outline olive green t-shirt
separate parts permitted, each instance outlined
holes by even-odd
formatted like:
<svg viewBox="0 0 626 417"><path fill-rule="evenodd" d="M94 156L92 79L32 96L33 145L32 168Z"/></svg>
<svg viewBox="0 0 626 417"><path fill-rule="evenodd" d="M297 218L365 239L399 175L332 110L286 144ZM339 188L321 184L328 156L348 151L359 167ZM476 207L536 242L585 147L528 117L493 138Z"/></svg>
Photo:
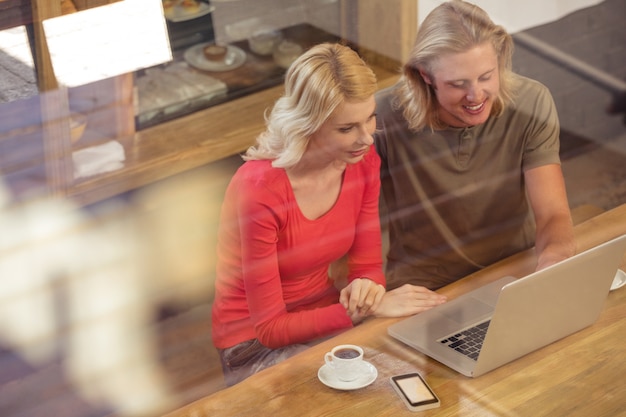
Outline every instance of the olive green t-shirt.
<svg viewBox="0 0 626 417"><path fill-rule="evenodd" d="M377 93L377 109L378 127L375 137L376 146L382 160L381 173L384 223L388 222L390 243L387 259L387 283L389 289L408 283L436 289L534 244L534 220L525 189L524 171L548 164L559 164L559 122L554 102L547 88L534 80L520 77L520 87L513 104L498 117L491 116L484 124L466 128L451 128L433 131L427 127L418 132L410 131L401 111L392 107L393 86Z"/></svg>

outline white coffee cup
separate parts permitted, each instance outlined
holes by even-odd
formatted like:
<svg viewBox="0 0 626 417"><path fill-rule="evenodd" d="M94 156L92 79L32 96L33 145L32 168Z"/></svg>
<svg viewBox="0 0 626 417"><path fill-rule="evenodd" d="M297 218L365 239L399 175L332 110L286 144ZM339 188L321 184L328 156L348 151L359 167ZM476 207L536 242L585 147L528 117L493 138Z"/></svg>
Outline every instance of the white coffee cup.
<svg viewBox="0 0 626 417"><path fill-rule="evenodd" d="M345 345L339 345L335 347L329 352L326 353L324 358L327 365L332 369L339 380L347 382L355 380L362 373L363 367L363 350L361 347L354 345L347 344Z"/></svg>

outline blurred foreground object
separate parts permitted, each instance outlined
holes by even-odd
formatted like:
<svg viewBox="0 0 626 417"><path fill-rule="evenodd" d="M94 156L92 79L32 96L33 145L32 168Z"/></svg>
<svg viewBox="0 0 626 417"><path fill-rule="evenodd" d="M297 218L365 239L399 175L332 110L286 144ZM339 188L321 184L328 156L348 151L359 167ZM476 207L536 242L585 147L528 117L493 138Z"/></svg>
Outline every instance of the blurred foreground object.
<svg viewBox="0 0 626 417"><path fill-rule="evenodd" d="M173 407L172 398L159 365L154 332L151 324L154 308L139 255L139 235L134 217L125 215L126 209L120 206L111 206L95 220L63 200L44 199L27 203L12 203L4 187L0 185L0 344L34 369L43 369L51 363L59 362L65 380L51 380L40 386L33 387L20 379L10 386L13 394L2 398L7 405L5 417L13 415L36 415L45 410L46 415L65 415L63 390L74 388L78 395L93 408L114 410L117 416L136 416L157 415Z"/></svg>

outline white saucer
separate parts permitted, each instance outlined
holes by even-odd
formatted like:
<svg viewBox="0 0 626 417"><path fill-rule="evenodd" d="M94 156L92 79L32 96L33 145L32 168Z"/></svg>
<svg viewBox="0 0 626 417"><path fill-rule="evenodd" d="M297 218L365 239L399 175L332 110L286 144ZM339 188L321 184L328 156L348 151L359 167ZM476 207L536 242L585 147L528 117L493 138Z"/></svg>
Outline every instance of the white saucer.
<svg viewBox="0 0 626 417"><path fill-rule="evenodd" d="M377 370L373 365L366 361L363 361L363 373L355 380L347 382L339 380L335 375L334 371L328 365L324 364L318 371L318 377L320 381L328 387L340 390L353 390L362 388L367 386L376 380L378 374Z"/></svg>
<svg viewBox="0 0 626 417"><path fill-rule="evenodd" d="M210 43L201 43L191 47L184 52L184 59L191 65L202 70L217 72L221 72L231 70L239 67L245 62L247 57L246 52L236 46L230 45L227 46L227 52L225 60L217 62L206 59L203 52L203 48Z"/></svg>
<svg viewBox="0 0 626 417"><path fill-rule="evenodd" d="M620 269L618 269L614 279L610 288L611 291L615 290L622 287L622 286L626 285L626 272Z"/></svg>

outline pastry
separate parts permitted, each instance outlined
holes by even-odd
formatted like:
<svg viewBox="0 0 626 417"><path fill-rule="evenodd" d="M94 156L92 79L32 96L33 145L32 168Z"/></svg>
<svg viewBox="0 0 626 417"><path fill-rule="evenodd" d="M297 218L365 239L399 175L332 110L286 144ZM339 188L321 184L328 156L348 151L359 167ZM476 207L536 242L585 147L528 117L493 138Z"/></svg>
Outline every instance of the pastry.
<svg viewBox="0 0 626 417"><path fill-rule="evenodd" d="M227 47L222 45L213 44L209 44L203 48L203 53L206 59L210 61L219 62L224 61L227 53Z"/></svg>
<svg viewBox="0 0 626 417"><path fill-rule="evenodd" d="M197 0L183 0L180 4L183 9L186 13L197 13L199 10L200 5L199 4Z"/></svg>
<svg viewBox="0 0 626 417"><path fill-rule="evenodd" d="M164 14L166 18L172 18L175 14L175 8L178 2L178 0L163 0L162 2Z"/></svg>

